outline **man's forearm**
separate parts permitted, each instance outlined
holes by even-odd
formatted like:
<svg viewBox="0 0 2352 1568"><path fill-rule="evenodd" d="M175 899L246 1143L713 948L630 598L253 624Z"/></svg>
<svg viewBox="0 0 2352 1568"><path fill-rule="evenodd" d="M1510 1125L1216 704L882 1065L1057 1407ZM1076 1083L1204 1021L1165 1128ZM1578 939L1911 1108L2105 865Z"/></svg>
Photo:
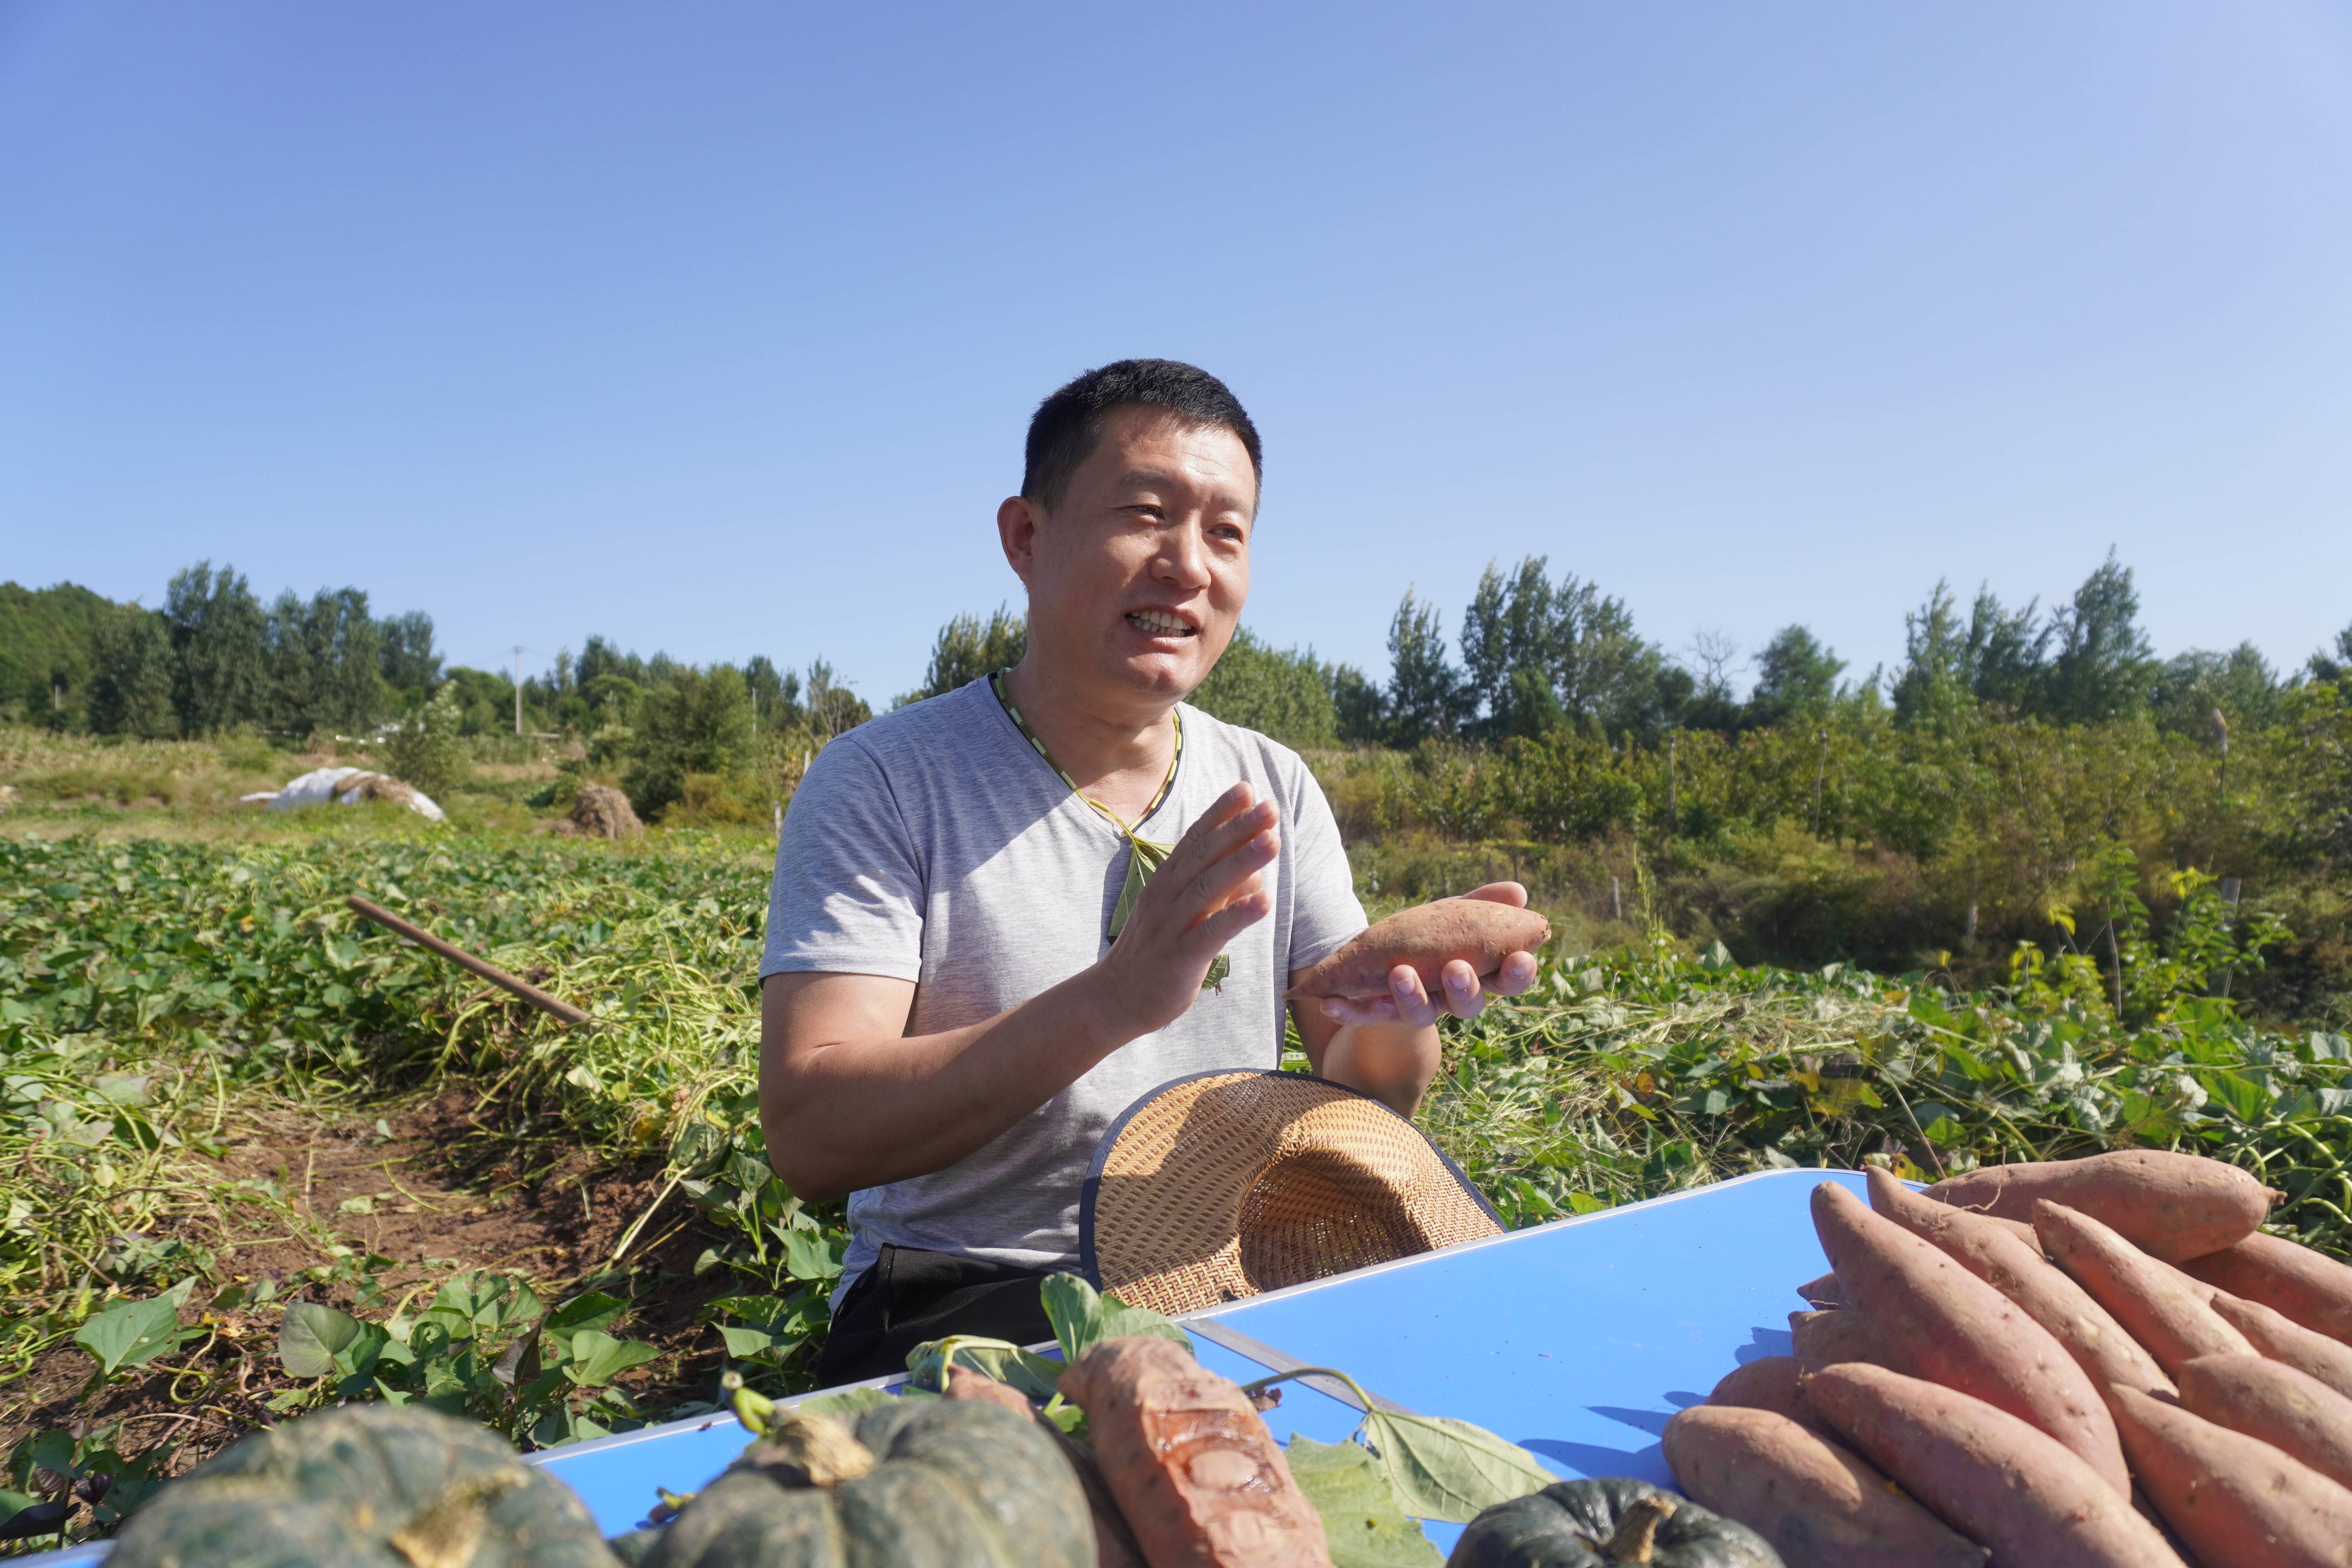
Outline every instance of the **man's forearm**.
<svg viewBox="0 0 2352 1568"><path fill-rule="evenodd" d="M1411 1118L1440 1067L1442 1047L1437 1027L1391 1024L1341 1026L1325 1047L1319 1075L1367 1094L1403 1115Z"/></svg>
<svg viewBox="0 0 2352 1568"><path fill-rule="evenodd" d="M836 1041L795 1047L786 1058L793 998L789 994L763 997L761 1114L770 1163L802 1197L819 1199L943 1169L978 1150L1133 1037L1087 973L1052 987L1024 1004L976 1025L922 1037L852 1033Z"/></svg>

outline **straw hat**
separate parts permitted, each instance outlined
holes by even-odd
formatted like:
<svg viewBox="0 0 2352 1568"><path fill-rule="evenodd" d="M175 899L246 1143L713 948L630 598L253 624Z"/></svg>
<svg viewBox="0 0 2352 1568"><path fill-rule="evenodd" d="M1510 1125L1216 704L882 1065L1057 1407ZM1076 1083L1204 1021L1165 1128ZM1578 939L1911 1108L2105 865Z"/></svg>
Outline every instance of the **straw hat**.
<svg viewBox="0 0 2352 1568"><path fill-rule="evenodd" d="M1174 1080L1142 1098L1112 1124L1100 1141L1084 1188L1081 1216L1081 1267L1097 1286L1129 1303L1174 1315L1444 1247L1503 1234L1497 1215L1455 1166L1406 1120L1375 1100L1332 1082L1287 1071L1213 1071Z"/></svg>

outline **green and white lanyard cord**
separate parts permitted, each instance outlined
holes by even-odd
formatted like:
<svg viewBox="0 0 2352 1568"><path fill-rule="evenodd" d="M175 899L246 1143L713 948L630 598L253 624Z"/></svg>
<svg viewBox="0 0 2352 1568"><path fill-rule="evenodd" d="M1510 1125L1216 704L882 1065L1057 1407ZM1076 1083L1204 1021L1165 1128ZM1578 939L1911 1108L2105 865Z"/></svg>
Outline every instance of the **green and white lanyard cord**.
<svg viewBox="0 0 2352 1568"><path fill-rule="evenodd" d="M1102 803L1086 795L1055 761L1013 702L1003 685L1003 671L990 675L990 687L1007 715L1040 757L1080 801L1110 823L1130 846L1130 858L1125 881L1108 924L1107 941L1117 942L1146 882L1171 854L1174 846L1147 839ZM1157 792L1137 819L1138 827L1163 805L1175 782L1182 751L1181 714L1171 712L1175 741L1169 769ZM1201 988L1219 989L1232 969L1228 955L1220 954L1211 964Z"/></svg>

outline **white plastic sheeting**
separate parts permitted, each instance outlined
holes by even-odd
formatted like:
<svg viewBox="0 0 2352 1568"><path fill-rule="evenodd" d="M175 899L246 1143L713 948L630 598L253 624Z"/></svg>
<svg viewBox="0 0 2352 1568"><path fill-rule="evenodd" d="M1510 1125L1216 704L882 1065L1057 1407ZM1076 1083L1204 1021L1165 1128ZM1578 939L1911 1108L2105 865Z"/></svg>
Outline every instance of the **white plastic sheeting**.
<svg viewBox="0 0 2352 1568"><path fill-rule="evenodd" d="M394 801L436 823L446 819L442 808L426 795L395 778L371 770L343 766L320 768L290 781L278 790L239 797L244 804L265 804L275 809L331 803L353 806L373 798Z"/></svg>

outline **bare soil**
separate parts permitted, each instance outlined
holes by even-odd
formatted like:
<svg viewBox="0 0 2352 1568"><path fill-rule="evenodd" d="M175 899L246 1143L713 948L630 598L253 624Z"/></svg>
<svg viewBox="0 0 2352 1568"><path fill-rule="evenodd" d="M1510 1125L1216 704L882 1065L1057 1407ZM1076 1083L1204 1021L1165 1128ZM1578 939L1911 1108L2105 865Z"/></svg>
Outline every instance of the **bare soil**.
<svg viewBox="0 0 2352 1568"><path fill-rule="evenodd" d="M373 1107L329 1119L287 1112L247 1120L246 1134L221 1163L225 1178L262 1177L278 1182L294 1208L315 1222L317 1237L257 1228L261 1212L229 1235L191 1235L220 1254L219 1273L249 1288L268 1277L282 1287L277 1301L247 1310L207 1310L217 1293L201 1286L182 1316L210 1336L142 1379L122 1378L85 1402L93 1361L69 1342L44 1352L26 1376L0 1389L0 1453L32 1432L129 1423L115 1443L125 1453L176 1437L175 1473L196 1463L251 1427L281 1419L265 1401L292 1384L275 1358L281 1307L300 1299L351 1310L355 1287L299 1279L304 1270L332 1263L331 1244L392 1260L373 1275L385 1296L371 1315L381 1317L414 1286L428 1288L465 1269L519 1270L551 1305L596 1276L598 1288L635 1300L635 1311L611 1331L653 1342L669 1355L624 1375L619 1382L649 1412L709 1394L724 1345L702 1318L709 1300L734 1288L722 1269L696 1279L693 1260L716 1239L689 1204L673 1194L640 1230L624 1262L629 1278L617 1280L607 1268L619 1240L660 1194L658 1159L615 1165L563 1144L551 1120L543 1142L487 1133L481 1106L463 1089L445 1088L431 1099Z"/></svg>

